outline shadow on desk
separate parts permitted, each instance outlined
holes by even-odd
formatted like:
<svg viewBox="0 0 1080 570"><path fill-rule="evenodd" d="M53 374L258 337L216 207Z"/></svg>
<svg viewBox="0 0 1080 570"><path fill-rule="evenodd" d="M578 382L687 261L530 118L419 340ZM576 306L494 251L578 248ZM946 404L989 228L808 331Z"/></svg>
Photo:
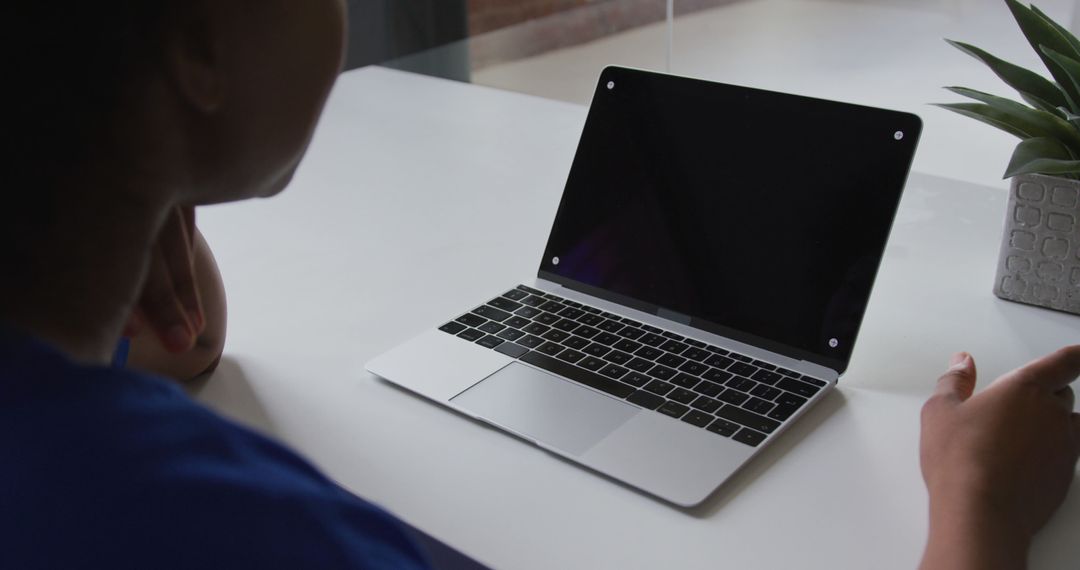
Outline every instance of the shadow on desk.
<svg viewBox="0 0 1080 570"><path fill-rule="evenodd" d="M223 356L214 372L199 377L184 385L185 391L193 398L205 404L209 402L228 402L227 408L213 407L216 411L240 423L261 433L275 438L275 428L269 415L258 397L240 363L233 357Z"/></svg>

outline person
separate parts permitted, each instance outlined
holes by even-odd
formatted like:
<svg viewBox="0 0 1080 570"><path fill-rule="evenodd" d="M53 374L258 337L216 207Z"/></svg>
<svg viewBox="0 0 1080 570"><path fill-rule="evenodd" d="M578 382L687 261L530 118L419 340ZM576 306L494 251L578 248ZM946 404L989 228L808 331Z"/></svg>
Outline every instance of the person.
<svg viewBox="0 0 1080 570"><path fill-rule="evenodd" d="M145 373L108 366L123 333L150 336L169 355L184 357L208 328L207 300L199 285L195 206L274 195L287 185L305 151L342 60L344 0L56 0L8 3L11 102L9 163L1 237L0 326L0 566L6 568L323 568L419 568L429 563L411 535L392 515L338 487L292 451L214 414L188 399L173 383ZM1031 537L1061 502L1076 462L1080 429L1067 384L1080 373L1080 347L1072 346L1017 370L974 396L975 370L971 356L959 355L923 411L922 466L930 496L931 530L923 568L1020 567Z"/></svg>

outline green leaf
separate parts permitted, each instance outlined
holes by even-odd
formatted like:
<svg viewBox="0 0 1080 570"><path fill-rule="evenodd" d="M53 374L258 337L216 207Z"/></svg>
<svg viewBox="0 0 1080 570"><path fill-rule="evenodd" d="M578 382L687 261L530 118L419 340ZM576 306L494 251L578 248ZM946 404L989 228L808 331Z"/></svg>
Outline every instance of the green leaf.
<svg viewBox="0 0 1080 570"><path fill-rule="evenodd" d="M1045 46L1041 49L1045 55L1050 58L1062 68L1068 76L1072 86L1078 92L1080 92L1080 62L1066 55ZM1076 112L1080 112L1079 108Z"/></svg>
<svg viewBox="0 0 1080 570"><path fill-rule="evenodd" d="M1068 30L1053 20L1034 5L1031 5L1031 10L1053 27L1066 39L1073 48L1072 57L1075 59L1080 59L1080 40Z"/></svg>
<svg viewBox="0 0 1080 570"><path fill-rule="evenodd" d="M1021 92L1020 95L1023 99L1033 107L1053 114L1062 119L1066 119L1068 110L1067 106L1055 106L1049 102L1030 94Z"/></svg>
<svg viewBox="0 0 1080 570"><path fill-rule="evenodd" d="M1038 109L1033 109L1014 101L975 90L959 87L945 87L950 91L985 103L1008 117L1008 123L1016 127L1030 137L1049 137L1057 139L1072 149L1080 153L1080 132L1069 123L1055 115Z"/></svg>
<svg viewBox="0 0 1080 570"><path fill-rule="evenodd" d="M987 65L997 76L1023 96L1028 95L1051 104L1048 111L1057 107L1067 105L1067 101L1063 92L1052 82L1036 73L998 58L977 47L964 43L945 39L946 42Z"/></svg>
<svg viewBox="0 0 1080 570"><path fill-rule="evenodd" d="M1033 136L1011 123L1011 117L983 103L951 103L947 104L934 104L937 106L985 123L1022 139L1029 138Z"/></svg>
<svg viewBox="0 0 1080 570"><path fill-rule="evenodd" d="M1069 77L1059 65L1043 53L1041 47L1045 46L1062 53L1070 53L1073 48L1071 40L1060 32L1058 27L1049 23L1044 18L1022 4L1017 0L1005 0L1009 8L1031 46L1036 52L1065 93L1070 105L1073 110L1080 111L1080 93L1072 87Z"/></svg>
<svg viewBox="0 0 1080 570"><path fill-rule="evenodd" d="M1067 175L1080 174L1080 162L1070 150L1055 139L1041 137L1026 139L1017 145L1003 178L1008 178L1016 175L1036 173L1052 175Z"/></svg>

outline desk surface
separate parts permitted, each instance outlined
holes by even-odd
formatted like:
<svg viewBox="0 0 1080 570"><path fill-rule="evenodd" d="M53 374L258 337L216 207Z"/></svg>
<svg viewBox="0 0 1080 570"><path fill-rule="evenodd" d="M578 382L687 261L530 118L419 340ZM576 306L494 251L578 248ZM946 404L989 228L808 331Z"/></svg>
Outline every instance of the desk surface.
<svg viewBox="0 0 1080 570"><path fill-rule="evenodd" d="M917 464L918 410L953 351L965 349L975 354L984 384L1006 370L1066 343L1080 341L1078 317L999 301L991 293L1006 193L1003 187L992 188L915 173L908 186L850 368L834 392L701 507L690 511L673 508L377 380L363 370L364 361L467 307L535 274L585 116L584 107L378 68L363 68L340 78L308 156L289 190L272 200L201 209L200 225L217 255L229 295L230 331L221 367L194 391L200 401L294 446L347 488L384 506L423 530L496 568L914 568L926 533L926 499ZM1032 568L1063 568L1080 557L1080 483L1034 545Z"/></svg>

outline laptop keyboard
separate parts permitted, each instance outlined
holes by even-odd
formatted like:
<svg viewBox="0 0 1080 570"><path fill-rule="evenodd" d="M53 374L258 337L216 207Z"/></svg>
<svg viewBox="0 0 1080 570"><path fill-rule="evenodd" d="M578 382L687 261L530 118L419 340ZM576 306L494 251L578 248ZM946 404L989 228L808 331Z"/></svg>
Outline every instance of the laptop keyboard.
<svg viewBox="0 0 1080 570"><path fill-rule="evenodd" d="M567 299L521 285L445 325L440 330L627 401L750 446L756 446L777 429L827 383L814 378Z"/></svg>

